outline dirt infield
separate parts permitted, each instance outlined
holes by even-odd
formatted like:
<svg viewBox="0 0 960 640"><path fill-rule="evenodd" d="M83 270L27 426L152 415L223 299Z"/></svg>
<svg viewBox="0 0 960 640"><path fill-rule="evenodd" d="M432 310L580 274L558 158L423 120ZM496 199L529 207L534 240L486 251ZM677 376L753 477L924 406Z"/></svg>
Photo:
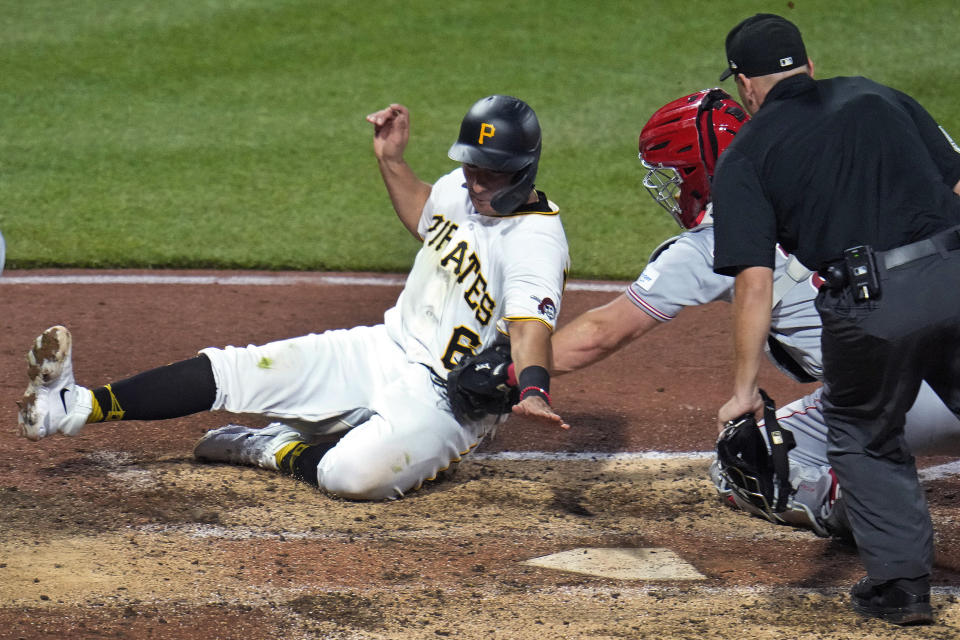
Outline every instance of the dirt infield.
<svg viewBox="0 0 960 640"><path fill-rule="evenodd" d="M264 424L259 418L212 414L171 421L90 426L77 438L54 437L34 444L16 436L16 402L26 383L24 356L33 338L50 324L65 323L74 332L77 381L92 386L192 355L203 346L260 342L337 327L376 323L400 290L398 286L351 286L317 281L277 286L242 284L28 284L15 279L65 273L6 271L0 281L0 573L0 638L258 639L543 638L902 638L943 639L960 637L960 525L960 482L952 475L926 483L937 533L938 560L933 578L937 624L908 631L857 616L847 609L846 588L863 573L853 550L804 531L770 525L719 506L706 476L707 458L603 455L621 452L699 452L712 448L714 413L729 391L730 352L728 307L719 304L690 310L600 366L554 381L557 408L573 426L569 433L511 420L446 482L432 485L397 502L357 503L335 500L288 478L254 469L194 463L191 446L206 429L231 421ZM702 574L703 580L626 580L585 575L524 564L532 558L585 547L668 548ZM781 404L809 390L767 368L764 386ZM570 290L560 321L612 297L615 293ZM597 456L512 459L507 452L597 452ZM230 273L158 272L162 275L239 275ZM923 466L945 463L946 459L924 459ZM108 272L69 272L86 276Z"/></svg>

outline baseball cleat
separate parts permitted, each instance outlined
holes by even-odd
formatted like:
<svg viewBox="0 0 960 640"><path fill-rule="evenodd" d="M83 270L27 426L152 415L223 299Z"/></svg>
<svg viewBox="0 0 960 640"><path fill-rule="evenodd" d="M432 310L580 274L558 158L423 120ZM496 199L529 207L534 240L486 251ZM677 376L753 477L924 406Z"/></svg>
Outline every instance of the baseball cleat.
<svg viewBox="0 0 960 640"><path fill-rule="evenodd" d="M303 442L303 437L299 431L281 423L272 423L266 427L259 429L232 424L208 431L197 443L194 450L195 458L202 461L223 462L233 464L254 466L272 470L279 470L277 454L288 449L288 445Z"/></svg>
<svg viewBox="0 0 960 640"><path fill-rule="evenodd" d="M57 433L76 435L81 430L90 414L92 402L89 390L75 383L72 366L72 338L69 330L58 325L47 329L38 337L27 355L29 383L19 405L19 434L33 441Z"/></svg>

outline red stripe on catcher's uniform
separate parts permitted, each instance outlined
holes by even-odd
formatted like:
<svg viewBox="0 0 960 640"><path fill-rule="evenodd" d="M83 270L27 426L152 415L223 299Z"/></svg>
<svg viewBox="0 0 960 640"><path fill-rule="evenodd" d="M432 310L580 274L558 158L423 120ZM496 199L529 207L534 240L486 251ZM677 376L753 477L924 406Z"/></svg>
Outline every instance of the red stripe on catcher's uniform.
<svg viewBox="0 0 960 640"><path fill-rule="evenodd" d="M814 405L815 406L806 406L801 410L793 411L787 415L781 416L777 416L777 420L786 419L798 415L806 415L808 411L814 409L818 409L818 407ZM760 427L764 427L765 425L763 421L761 421L758 423Z"/></svg>
<svg viewBox="0 0 960 640"><path fill-rule="evenodd" d="M665 322L673 319L676 316L671 316L659 311L633 292L632 288L627 288L626 293L633 302L656 319L660 321Z"/></svg>

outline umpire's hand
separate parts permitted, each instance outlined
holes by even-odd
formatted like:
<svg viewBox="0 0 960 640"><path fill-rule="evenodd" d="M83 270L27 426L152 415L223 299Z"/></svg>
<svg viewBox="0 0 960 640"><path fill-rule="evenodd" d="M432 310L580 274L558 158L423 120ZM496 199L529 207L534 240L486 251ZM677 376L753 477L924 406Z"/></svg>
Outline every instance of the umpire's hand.
<svg viewBox="0 0 960 640"><path fill-rule="evenodd" d="M763 400L759 392L758 387L754 387L752 393L748 392L741 395L736 394L722 406L718 412L717 423L718 433L723 431L728 422L733 421L748 413L758 414L762 416L763 406Z"/></svg>

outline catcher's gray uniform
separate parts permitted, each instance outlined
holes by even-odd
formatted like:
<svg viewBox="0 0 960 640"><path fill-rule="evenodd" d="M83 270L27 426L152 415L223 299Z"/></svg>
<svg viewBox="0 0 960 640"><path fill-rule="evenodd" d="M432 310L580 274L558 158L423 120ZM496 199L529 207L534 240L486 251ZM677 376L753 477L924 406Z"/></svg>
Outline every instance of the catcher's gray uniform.
<svg viewBox="0 0 960 640"><path fill-rule="evenodd" d="M713 273L714 229L708 223L676 236L661 245L637 280L628 287L626 295L637 306L659 321L668 322L685 307L723 300L729 302L733 299L734 278ZM778 250L774 281L774 302L768 353L782 371L803 382L821 378L820 319L813 303L819 284L818 276L803 269L784 252ZM779 424L793 432L798 445L790 453L792 485L798 490L794 500L803 512L795 523L809 525L823 536L826 532L821 523L829 510L833 480L826 454L827 427L823 418L820 400L822 386L815 391L780 408L777 412ZM905 435L909 446L915 455L960 455L960 422L924 382L913 407L906 416ZM722 492L722 481L715 472L711 477ZM808 509L814 520L806 517Z"/></svg>

